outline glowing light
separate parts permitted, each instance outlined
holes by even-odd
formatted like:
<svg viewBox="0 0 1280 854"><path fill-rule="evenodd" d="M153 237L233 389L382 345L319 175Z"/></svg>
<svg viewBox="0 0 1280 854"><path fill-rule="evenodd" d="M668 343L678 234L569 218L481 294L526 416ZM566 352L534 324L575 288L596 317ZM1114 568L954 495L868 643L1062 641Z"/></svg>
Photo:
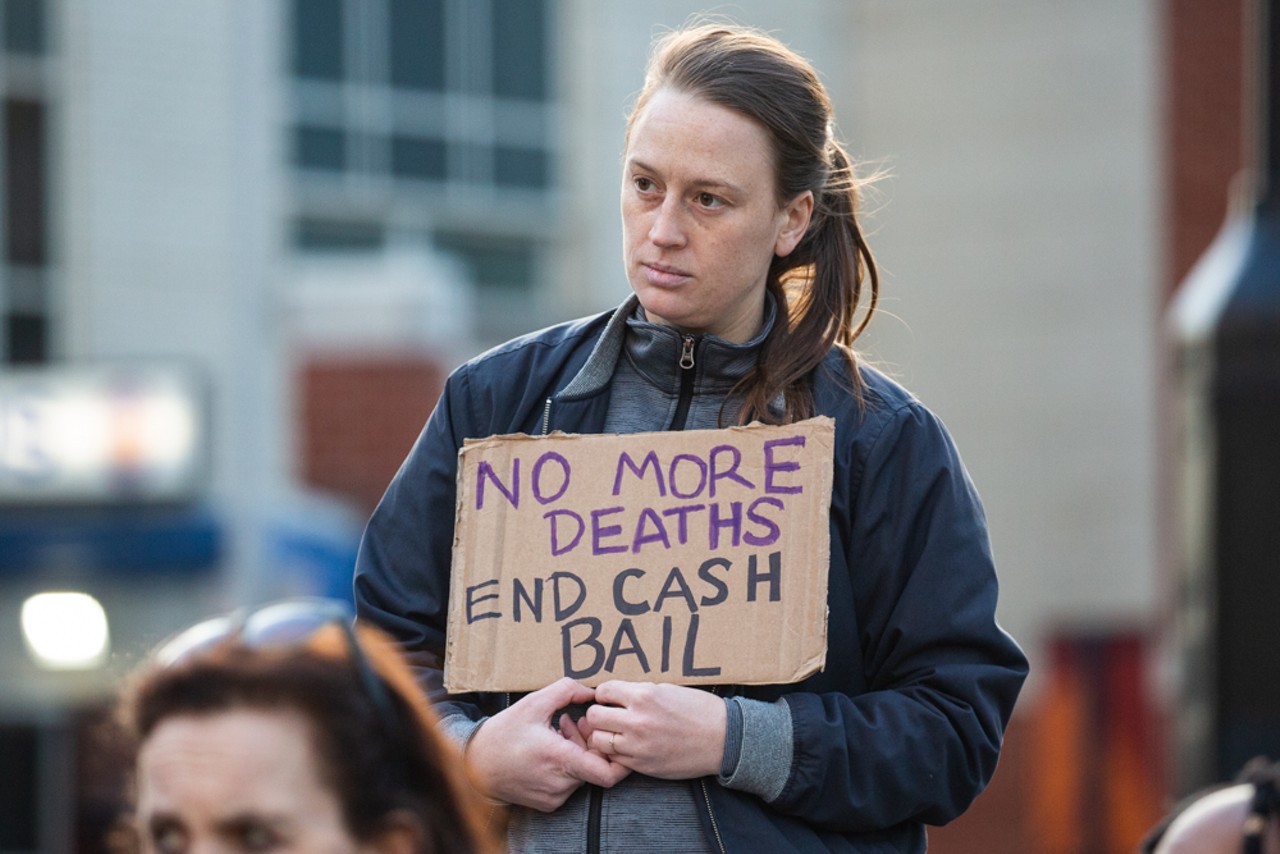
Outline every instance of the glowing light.
<svg viewBox="0 0 1280 854"><path fill-rule="evenodd" d="M166 501L189 498L202 484L209 443L204 429L202 384L197 375L169 365L118 365L104 367L15 369L0 374L0 502Z"/></svg>
<svg viewBox="0 0 1280 854"><path fill-rule="evenodd" d="M105 611L99 602L88 594L77 592L45 592L29 597L22 606L21 617L24 639L31 655L41 666L51 669L85 669L98 666L105 661L109 645L108 621Z"/></svg>

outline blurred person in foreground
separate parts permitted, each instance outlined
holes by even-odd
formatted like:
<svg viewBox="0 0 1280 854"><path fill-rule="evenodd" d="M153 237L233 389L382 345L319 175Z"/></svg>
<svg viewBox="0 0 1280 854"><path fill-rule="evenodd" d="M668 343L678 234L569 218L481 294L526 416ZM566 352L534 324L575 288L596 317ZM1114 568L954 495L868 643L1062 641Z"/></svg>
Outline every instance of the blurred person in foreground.
<svg viewBox="0 0 1280 854"><path fill-rule="evenodd" d="M368 523L357 562L355 593L359 619L385 629L405 649L488 795L514 805L509 844L518 851L925 851L925 823L944 824L964 812L995 771L1005 726L1027 671L1026 658L996 621L997 582L981 503L944 425L906 390L856 357L853 345L879 298L877 270L857 217L860 180L835 132L830 99L811 64L773 37L749 28L710 23L670 33L658 43L627 126L621 180L624 267L633 292L618 309L529 334L480 356L453 372L423 432ZM828 650L824 669L795 684L696 687L615 680L588 687L567 678L522 697L496 693L451 696L442 691L459 450L466 439L513 433L613 433L716 428L755 422L790 424L819 414L835 421L828 597ZM581 719L560 710L590 702Z"/></svg>
<svg viewBox="0 0 1280 854"><path fill-rule="evenodd" d="M1139 849L1140 854L1280 854L1280 764L1260 756L1246 765L1234 782L1194 794L1175 807L1148 835Z"/></svg>
<svg viewBox="0 0 1280 854"><path fill-rule="evenodd" d="M487 822L494 816L466 779L457 750L437 733L436 717L393 647L376 629L353 629L346 607L332 600L294 599L272 603L253 612L201 622L162 645L123 689L119 712L134 755L135 812L130 833L117 834L117 847L167 854L206 851L432 854L501 851Z"/></svg>

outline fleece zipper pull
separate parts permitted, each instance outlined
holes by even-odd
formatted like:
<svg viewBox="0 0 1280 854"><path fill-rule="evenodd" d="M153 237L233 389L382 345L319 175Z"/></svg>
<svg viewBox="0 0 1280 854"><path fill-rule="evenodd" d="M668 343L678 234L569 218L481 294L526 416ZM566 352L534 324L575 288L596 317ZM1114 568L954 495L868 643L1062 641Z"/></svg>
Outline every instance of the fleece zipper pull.
<svg viewBox="0 0 1280 854"><path fill-rule="evenodd" d="M694 391L695 369L695 352L700 340L697 336L690 334L684 334L680 358L678 363L680 370L680 387L676 410L669 428L671 430L684 430Z"/></svg>

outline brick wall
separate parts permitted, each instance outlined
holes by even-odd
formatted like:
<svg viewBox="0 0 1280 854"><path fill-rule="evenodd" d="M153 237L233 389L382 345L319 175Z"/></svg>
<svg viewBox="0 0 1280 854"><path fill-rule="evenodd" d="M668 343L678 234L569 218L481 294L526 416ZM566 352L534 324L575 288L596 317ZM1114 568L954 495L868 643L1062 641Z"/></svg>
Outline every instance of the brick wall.
<svg viewBox="0 0 1280 854"><path fill-rule="evenodd" d="M424 425L442 389L445 371L440 365L424 357L311 358L301 369L299 379L299 424L301 475L306 484L349 498L361 511L371 512Z"/></svg>
<svg viewBox="0 0 1280 854"><path fill-rule="evenodd" d="M930 854L1130 854L1169 806L1164 790L1163 715L1147 679L1149 642L1142 631L1086 632L1061 634L1049 640L1043 691L1020 704L1007 730L998 770L989 787L965 814L948 826L929 829Z"/></svg>
<svg viewBox="0 0 1280 854"><path fill-rule="evenodd" d="M1246 43L1246 0L1169 0L1164 5L1164 61L1166 181L1165 236L1167 273L1165 297L1171 295L1215 236L1226 215L1230 184L1252 154L1253 142L1245 128L1250 119L1252 42Z"/></svg>

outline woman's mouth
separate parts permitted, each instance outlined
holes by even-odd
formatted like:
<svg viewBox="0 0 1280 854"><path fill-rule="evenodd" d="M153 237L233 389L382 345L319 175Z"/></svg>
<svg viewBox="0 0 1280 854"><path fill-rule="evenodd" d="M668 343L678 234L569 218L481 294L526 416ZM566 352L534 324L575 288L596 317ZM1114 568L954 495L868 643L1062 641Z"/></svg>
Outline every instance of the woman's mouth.
<svg viewBox="0 0 1280 854"><path fill-rule="evenodd" d="M652 263L642 263L645 273L645 277L649 284L661 287L672 287L682 284L692 277L690 273L681 269L664 264Z"/></svg>

